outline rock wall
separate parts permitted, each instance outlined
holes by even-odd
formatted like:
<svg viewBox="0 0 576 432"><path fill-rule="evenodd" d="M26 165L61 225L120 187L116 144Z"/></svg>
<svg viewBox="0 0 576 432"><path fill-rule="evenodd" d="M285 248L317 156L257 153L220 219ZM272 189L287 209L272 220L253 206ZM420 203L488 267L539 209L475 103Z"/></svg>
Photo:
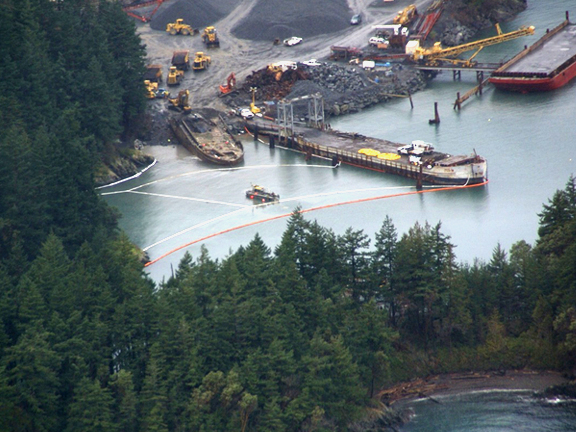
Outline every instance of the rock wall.
<svg viewBox="0 0 576 432"><path fill-rule="evenodd" d="M453 46L465 43L473 37L478 31L493 27L496 23L500 23L508 21L515 17L518 13L526 9L528 0L448 0L444 4L444 8L441 17L434 27L433 33L429 39L440 40L443 46Z"/></svg>

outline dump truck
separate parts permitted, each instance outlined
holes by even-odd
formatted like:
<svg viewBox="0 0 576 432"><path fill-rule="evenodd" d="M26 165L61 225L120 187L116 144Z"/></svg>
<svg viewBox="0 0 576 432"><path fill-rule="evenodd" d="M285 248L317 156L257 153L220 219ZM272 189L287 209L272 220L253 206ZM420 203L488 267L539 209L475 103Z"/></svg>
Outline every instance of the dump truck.
<svg viewBox="0 0 576 432"><path fill-rule="evenodd" d="M206 55L204 52L196 52L192 67L193 70L196 71L204 70L208 68L211 62L211 57Z"/></svg>
<svg viewBox="0 0 576 432"><path fill-rule="evenodd" d="M185 113L190 113L191 107L189 104L189 90L181 90L175 98L168 98L168 108L177 111Z"/></svg>
<svg viewBox="0 0 576 432"><path fill-rule="evenodd" d="M179 85L184 78L184 71L180 70L175 66L171 66L169 70L168 78L167 81L167 85L171 86L178 85Z"/></svg>
<svg viewBox="0 0 576 432"><path fill-rule="evenodd" d="M154 64L146 66L146 70L144 74L144 80L147 80L151 82L161 83L163 79L162 69L162 65Z"/></svg>
<svg viewBox="0 0 576 432"><path fill-rule="evenodd" d="M180 19L176 19L176 22L167 24L166 31L167 32L172 35L191 35L197 33L190 25L184 23L184 19L178 18Z"/></svg>
<svg viewBox="0 0 576 432"><path fill-rule="evenodd" d="M203 41L208 48L213 47L218 47L221 45L220 44L216 29L212 26L209 26L204 29L202 36Z"/></svg>
<svg viewBox="0 0 576 432"><path fill-rule="evenodd" d="M190 64L189 53L188 49L183 51L175 51L174 50L171 64L176 67L180 70L186 71L190 69Z"/></svg>
<svg viewBox="0 0 576 432"><path fill-rule="evenodd" d="M346 60L354 58L358 58L362 57L363 53L361 49L354 47L332 46L330 47L331 53L330 58L333 60L339 60L341 59Z"/></svg>

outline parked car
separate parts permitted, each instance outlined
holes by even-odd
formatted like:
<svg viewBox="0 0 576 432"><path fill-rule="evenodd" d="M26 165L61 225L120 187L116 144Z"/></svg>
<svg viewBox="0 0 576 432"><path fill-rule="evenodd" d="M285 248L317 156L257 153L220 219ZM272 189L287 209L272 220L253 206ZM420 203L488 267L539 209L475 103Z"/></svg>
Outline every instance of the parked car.
<svg viewBox="0 0 576 432"><path fill-rule="evenodd" d="M353 15L350 21L350 24L353 25L358 25L362 22L362 18L360 14L355 14L357 15Z"/></svg>
<svg viewBox="0 0 576 432"><path fill-rule="evenodd" d="M302 38L293 36L294 37L292 37L285 39L284 38L283 44L287 46L293 46L298 44L302 42Z"/></svg>
<svg viewBox="0 0 576 432"><path fill-rule="evenodd" d="M236 114L246 119L251 119L254 117L254 113L248 108L239 108Z"/></svg>
<svg viewBox="0 0 576 432"><path fill-rule="evenodd" d="M316 59L311 59L301 62L305 65L310 66L319 66L323 63L318 62Z"/></svg>

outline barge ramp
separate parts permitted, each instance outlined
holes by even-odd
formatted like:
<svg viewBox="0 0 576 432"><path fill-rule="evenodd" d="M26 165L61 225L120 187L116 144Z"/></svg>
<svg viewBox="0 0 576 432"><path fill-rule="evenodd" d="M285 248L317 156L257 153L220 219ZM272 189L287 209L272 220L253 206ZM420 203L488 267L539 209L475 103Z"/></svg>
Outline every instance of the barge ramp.
<svg viewBox="0 0 576 432"><path fill-rule="evenodd" d="M523 92L547 91L559 88L565 85L576 76L576 25L570 22L568 12L566 12L566 19L554 29L547 31L545 35L535 43L521 52L495 71L488 80L497 88L505 90Z"/></svg>
<svg viewBox="0 0 576 432"><path fill-rule="evenodd" d="M261 135L267 135L271 146L277 145L305 153L307 160L313 156L330 159L334 165L341 163L358 167L415 179L419 187L424 183L443 185L465 185L487 183L487 160L474 152L468 155L452 155L434 151L421 157L418 163L408 154L399 154L399 148L404 147L405 144L364 136L360 134L301 127L296 127L293 134L288 137L283 136L275 123L261 119L246 121L246 128L257 138Z"/></svg>

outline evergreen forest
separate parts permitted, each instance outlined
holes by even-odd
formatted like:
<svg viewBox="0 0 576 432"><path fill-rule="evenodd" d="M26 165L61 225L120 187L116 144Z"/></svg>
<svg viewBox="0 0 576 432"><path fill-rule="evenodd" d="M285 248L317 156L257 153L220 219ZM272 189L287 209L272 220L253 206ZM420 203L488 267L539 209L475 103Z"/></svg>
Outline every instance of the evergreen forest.
<svg viewBox="0 0 576 432"><path fill-rule="evenodd" d="M205 248L197 257L186 254L171 278L157 285L147 275L138 251L117 225L118 214L98 197L94 185L95 168L132 132L146 109L141 81L146 53L134 27L116 2L92 0L3 0L0 10L0 288L0 431L37 432L331 431L362 430L362 422L387 410L378 394L385 386L419 376L456 371L525 368L573 371L576 366L576 179L572 177L540 209L538 238L533 246L521 240L507 250L496 244L490 262L458 263L449 237L443 233L441 224L417 223L406 233L399 233L388 216L374 237L352 227L339 234L303 217L296 207L278 245L271 250L259 235L221 260L213 259Z"/></svg>

